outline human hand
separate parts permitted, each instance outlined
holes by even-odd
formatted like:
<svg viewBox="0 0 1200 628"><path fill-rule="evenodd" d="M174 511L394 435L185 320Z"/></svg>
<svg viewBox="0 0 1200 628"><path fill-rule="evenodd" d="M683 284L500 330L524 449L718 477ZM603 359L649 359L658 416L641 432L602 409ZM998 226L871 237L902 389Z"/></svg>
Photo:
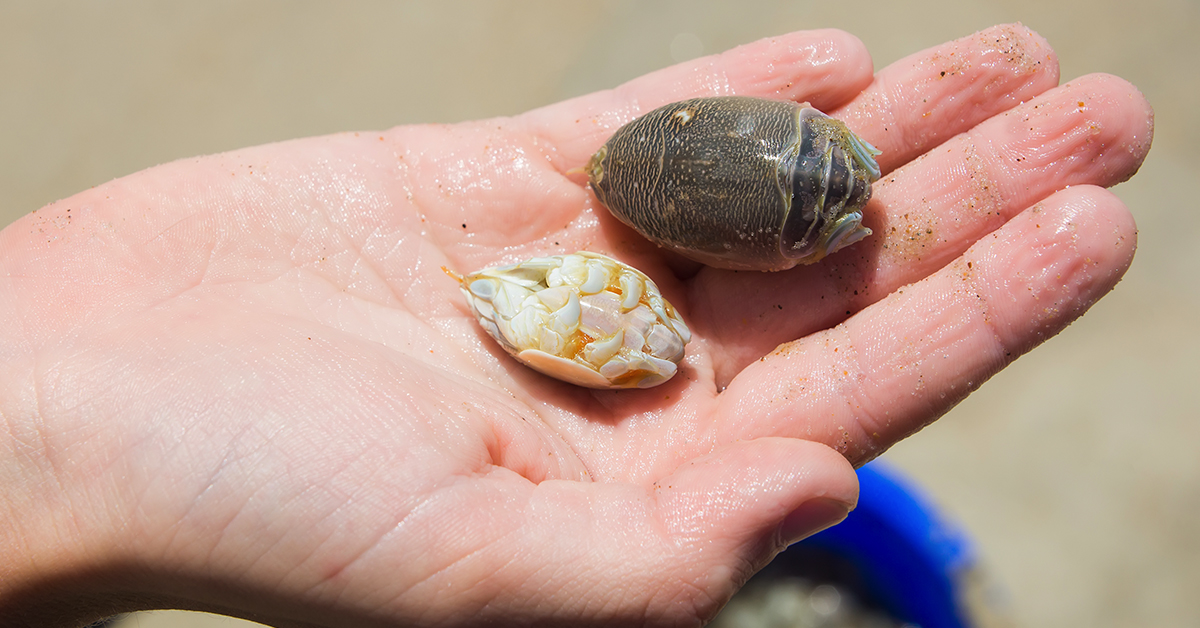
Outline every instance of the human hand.
<svg viewBox="0 0 1200 628"><path fill-rule="evenodd" d="M176 162L111 182L41 209L0 232L0 482L0 615L18 625L52 625L135 608L175 607L217 611L277 625L695 624L712 615L743 580L783 546L840 519L856 500L853 468L944 413L999 369L1067 325L1118 281L1134 254L1135 230L1126 208L1103 188L1133 175L1150 146L1150 109L1136 89L1113 76L1086 76L1059 88L1055 55L1040 36L1006 25L919 53L875 74L863 45L843 32L798 32L663 70L623 86L506 119L313 138ZM865 216L875 235L813 266L764 275L707 269L662 252L610 217L572 171L621 124L659 105L691 96L737 94L811 101L881 149L883 173ZM443 266L459 271L583 248L614 256L650 274L686 318L695 336L676 379L650 391L592 391L555 382L516 363L479 330Z"/></svg>

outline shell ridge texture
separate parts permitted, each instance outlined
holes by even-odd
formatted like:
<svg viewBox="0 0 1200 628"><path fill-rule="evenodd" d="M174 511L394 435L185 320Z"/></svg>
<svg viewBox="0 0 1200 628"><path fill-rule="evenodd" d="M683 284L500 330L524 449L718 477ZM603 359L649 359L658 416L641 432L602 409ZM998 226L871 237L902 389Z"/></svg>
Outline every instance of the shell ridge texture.
<svg viewBox="0 0 1200 628"><path fill-rule="evenodd" d="M583 251L574 254L532 259L522 263L479 270L460 278L460 288L478 322L510 355L538 371L570 383L595 388L644 388L660 384L674 376L691 332L651 279L631 266L599 254Z"/></svg>
<svg viewBox="0 0 1200 628"><path fill-rule="evenodd" d="M620 127L588 163L589 185L614 216L657 244L708 265L730 269L775 271L815 262L870 233L861 223L862 209L870 198L871 184L880 177L876 150L838 121L804 104L736 96L692 99L663 106Z"/></svg>

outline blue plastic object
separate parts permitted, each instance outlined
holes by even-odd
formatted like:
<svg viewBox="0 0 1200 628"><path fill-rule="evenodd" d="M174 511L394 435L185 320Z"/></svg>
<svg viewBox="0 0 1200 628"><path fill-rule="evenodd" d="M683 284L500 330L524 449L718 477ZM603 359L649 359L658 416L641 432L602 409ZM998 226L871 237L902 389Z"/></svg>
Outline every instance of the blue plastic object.
<svg viewBox="0 0 1200 628"><path fill-rule="evenodd" d="M969 610L964 606L964 586L976 560L975 550L962 530L942 518L917 488L894 471L875 461L858 470L861 489L858 507L841 523L794 545L776 559L811 565L816 554L835 564L841 580L850 582L861 594L895 618L926 628L970 628Z"/></svg>

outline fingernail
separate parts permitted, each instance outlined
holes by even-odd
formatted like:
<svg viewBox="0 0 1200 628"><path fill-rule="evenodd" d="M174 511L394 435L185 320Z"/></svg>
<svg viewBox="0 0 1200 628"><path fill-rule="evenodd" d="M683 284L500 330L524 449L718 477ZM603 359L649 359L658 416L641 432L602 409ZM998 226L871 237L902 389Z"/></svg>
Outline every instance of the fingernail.
<svg viewBox="0 0 1200 628"><path fill-rule="evenodd" d="M842 521L848 514L851 507L843 502L828 498L821 497L811 499L800 506L787 515L779 527L780 537L786 544L790 545Z"/></svg>

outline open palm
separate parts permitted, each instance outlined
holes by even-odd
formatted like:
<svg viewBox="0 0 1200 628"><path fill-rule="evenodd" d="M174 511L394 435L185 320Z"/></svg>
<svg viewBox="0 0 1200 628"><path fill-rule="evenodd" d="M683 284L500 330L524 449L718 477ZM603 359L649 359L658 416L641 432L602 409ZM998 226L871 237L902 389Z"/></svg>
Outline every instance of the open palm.
<svg viewBox="0 0 1200 628"><path fill-rule="evenodd" d="M0 507L0 551L44 547L43 558L0 569L0 610L31 619L163 606L217 610L279 625L696 623L711 615L744 579L784 545L840 519L856 500L853 468L944 413L992 374L1075 319L1117 282L1132 258L1136 230L1125 207L1103 188L1133 175L1150 146L1152 117L1138 91L1114 76L1089 76L1059 88L1055 55L1042 39L1020 26L991 29L898 62L874 76L863 45L842 32L799 32L654 73L618 88L505 119L313 138L176 162L121 179L43 208L0 233L0 472L10 499ZM574 171L619 125L657 106L689 96L737 94L807 101L841 119L882 151L883 176L865 213L874 235L818 264L779 273L738 273L704 268L655 248L607 214ZM686 318L695 336L676 379L651 390L592 391L554 381L517 364L477 327L445 267L459 272L579 249L608 254L649 273Z"/></svg>

